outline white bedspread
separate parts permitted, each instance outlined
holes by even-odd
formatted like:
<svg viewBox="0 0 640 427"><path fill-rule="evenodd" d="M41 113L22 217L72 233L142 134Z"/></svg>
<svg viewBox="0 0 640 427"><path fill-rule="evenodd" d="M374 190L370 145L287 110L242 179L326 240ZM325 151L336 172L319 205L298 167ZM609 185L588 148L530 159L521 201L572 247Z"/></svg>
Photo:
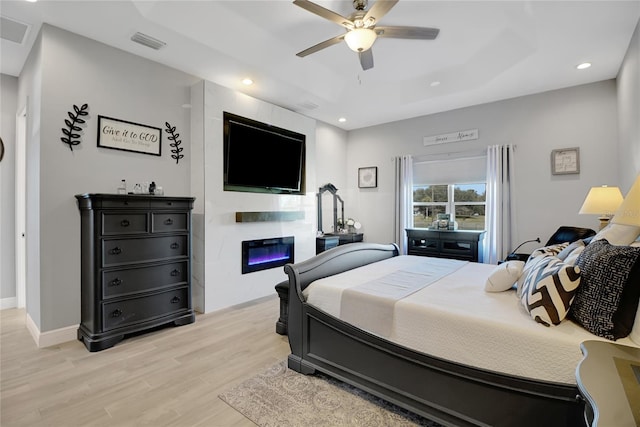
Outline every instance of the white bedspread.
<svg viewBox="0 0 640 427"><path fill-rule="evenodd" d="M575 369L582 357L579 345L584 340L605 340L590 333L568 319L556 326L547 327L535 322L521 305L514 292L488 293L484 291L485 278L495 269L494 265L469 263L450 274L396 302L392 318L388 320L390 326L388 336L382 336L393 342L433 356L475 367L516 376L566 384L575 384ZM413 256L399 256L316 281L304 291L308 303L337 318L341 318L341 301L344 290L389 275L395 271L416 269L438 259ZM639 347L627 338L616 341L622 344ZM356 318L349 322L370 332L376 333L359 324Z"/></svg>
<svg viewBox="0 0 640 427"><path fill-rule="evenodd" d="M399 268L391 273L343 290L341 298L340 318L352 324L356 324L361 328L375 333L386 338L390 338L393 324L387 320L393 317L396 302L436 282L445 276L452 273L465 265L467 261L431 258L424 258L424 262Z"/></svg>

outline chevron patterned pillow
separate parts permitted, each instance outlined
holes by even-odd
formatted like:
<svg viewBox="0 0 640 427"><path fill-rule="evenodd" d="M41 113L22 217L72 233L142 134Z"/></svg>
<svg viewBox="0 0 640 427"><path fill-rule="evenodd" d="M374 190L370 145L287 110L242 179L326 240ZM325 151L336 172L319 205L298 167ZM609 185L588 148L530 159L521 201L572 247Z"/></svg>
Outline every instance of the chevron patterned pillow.
<svg viewBox="0 0 640 427"><path fill-rule="evenodd" d="M551 245L539 248L533 251L529 257L527 261L532 260L537 257L544 256L556 256L560 253L571 244L569 242L560 243Z"/></svg>
<svg viewBox="0 0 640 427"><path fill-rule="evenodd" d="M568 313L575 295L576 290L580 284L580 268L563 262L556 257L546 256L535 264L533 268L529 270L523 284L521 302L534 320L547 326L559 324L565 318Z"/></svg>

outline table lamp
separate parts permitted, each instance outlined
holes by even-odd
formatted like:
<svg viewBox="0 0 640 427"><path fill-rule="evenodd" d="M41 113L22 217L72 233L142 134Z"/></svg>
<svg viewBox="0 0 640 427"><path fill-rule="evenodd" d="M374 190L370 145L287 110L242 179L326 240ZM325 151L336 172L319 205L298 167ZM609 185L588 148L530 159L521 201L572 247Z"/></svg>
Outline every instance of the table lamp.
<svg viewBox="0 0 640 427"><path fill-rule="evenodd" d="M624 199L623 203L619 207L611 221L611 222L616 224L631 225L640 227L640 173Z"/></svg>
<svg viewBox="0 0 640 427"><path fill-rule="evenodd" d="M600 229L602 229L606 226L613 215L623 202L623 197L619 187L611 187L604 185L600 187L592 187L587 195L581 208L578 214L594 214L599 215L600 225Z"/></svg>

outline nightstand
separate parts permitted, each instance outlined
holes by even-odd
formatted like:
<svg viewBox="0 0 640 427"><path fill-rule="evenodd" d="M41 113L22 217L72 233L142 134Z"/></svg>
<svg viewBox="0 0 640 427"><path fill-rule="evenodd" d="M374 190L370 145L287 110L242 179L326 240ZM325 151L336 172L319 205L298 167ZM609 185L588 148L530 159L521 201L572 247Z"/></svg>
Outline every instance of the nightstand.
<svg viewBox="0 0 640 427"><path fill-rule="evenodd" d="M576 378L579 391L586 401L585 410L585 423L592 427L633 427L640 426L640 348L633 347L617 344L613 342L599 341L584 341L580 346L584 356L583 360L579 363L576 369Z"/></svg>

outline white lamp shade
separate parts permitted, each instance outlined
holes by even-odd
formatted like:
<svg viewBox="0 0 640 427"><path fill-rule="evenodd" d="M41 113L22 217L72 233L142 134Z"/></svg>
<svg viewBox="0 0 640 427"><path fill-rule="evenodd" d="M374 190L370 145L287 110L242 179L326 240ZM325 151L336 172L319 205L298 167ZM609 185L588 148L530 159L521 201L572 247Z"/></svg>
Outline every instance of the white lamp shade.
<svg viewBox="0 0 640 427"><path fill-rule="evenodd" d="M362 52L367 50L371 48L377 37L375 30L364 28L359 28L348 31L344 37L346 42L350 49L356 52Z"/></svg>
<svg viewBox="0 0 640 427"><path fill-rule="evenodd" d="M590 189L579 212L581 214L613 215L619 207L623 201L622 193L618 187L613 187L603 186L601 187L594 187Z"/></svg>
<svg viewBox="0 0 640 427"><path fill-rule="evenodd" d="M640 226L640 175L639 175L624 199L623 203L620 206L615 215L610 222L617 224Z"/></svg>

